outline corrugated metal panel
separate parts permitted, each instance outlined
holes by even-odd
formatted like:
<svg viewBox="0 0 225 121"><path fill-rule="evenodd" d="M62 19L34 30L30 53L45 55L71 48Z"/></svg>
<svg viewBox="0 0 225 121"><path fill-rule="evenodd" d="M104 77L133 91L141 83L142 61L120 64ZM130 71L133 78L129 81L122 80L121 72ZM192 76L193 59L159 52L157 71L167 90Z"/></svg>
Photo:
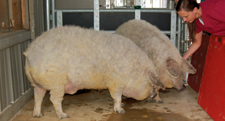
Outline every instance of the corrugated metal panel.
<svg viewBox="0 0 225 121"><path fill-rule="evenodd" d="M1 85L2 83L1 88L1 106L2 110L8 106L13 102L13 97L12 80L11 66L10 61L10 50L9 48L1 51L0 52L0 57L1 61L0 59L1 71Z"/></svg>
<svg viewBox="0 0 225 121"><path fill-rule="evenodd" d="M32 87L31 86L30 83L25 74L25 68L24 70L25 60L25 56L22 54L26 49L30 41L26 41L26 42L21 43L6 49L0 51L0 100L0 111L2 111L13 103L20 97L28 90Z"/></svg>
<svg viewBox="0 0 225 121"><path fill-rule="evenodd" d="M20 43L19 45L14 46L10 48L11 61L12 75L13 87L14 99L15 99L19 98L22 94L23 91L24 93L23 83L22 72L23 74L22 69L22 62L21 57L22 55Z"/></svg>
<svg viewBox="0 0 225 121"><path fill-rule="evenodd" d="M23 80L24 88L23 86L24 90L22 93L24 93L29 89L31 88L31 85L28 79L27 78L26 74L25 73L25 67L24 69L25 65L25 56L22 55L22 64L21 62L23 69L22 67L23 74L22 72ZM24 42L21 46L21 52L25 52L26 50L26 49L30 43L30 41L28 41Z"/></svg>
<svg viewBox="0 0 225 121"><path fill-rule="evenodd" d="M34 14L33 14L35 19L34 24L35 22L35 37L40 36L44 30L44 16L43 12L44 14L43 2L44 4L43 0L36 0L32 1L34 2Z"/></svg>
<svg viewBox="0 0 225 121"><path fill-rule="evenodd" d="M5 88L4 87L5 83L4 85L3 78L3 74L4 70L3 65L4 65L3 60L3 51L0 51L0 100L1 98L0 103L0 112L5 108L4 105L4 101L3 100L4 98L3 93Z"/></svg>

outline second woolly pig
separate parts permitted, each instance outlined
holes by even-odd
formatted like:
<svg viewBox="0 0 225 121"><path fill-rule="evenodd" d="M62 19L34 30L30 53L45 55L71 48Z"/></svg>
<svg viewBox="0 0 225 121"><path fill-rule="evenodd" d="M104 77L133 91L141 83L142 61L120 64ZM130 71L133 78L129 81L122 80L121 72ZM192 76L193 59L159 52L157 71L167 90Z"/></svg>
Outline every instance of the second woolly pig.
<svg viewBox="0 0 225 121"><path fill-rule="evenodd" d="M195 74L196 70L188 61L183 59L180 54L178 50L172 43L166 35L162 32L155 26L149 23L144 20L138 20L134 19L127 22L123 24L116 29L116 34L119 34L124 36L130 39L144 51L153 62L155 66L160 79L164 85L165 87L170 88L174 87L178 89L178 90L182 90L185 88L184 83L184 79L186 78L185 74L188 73ZM156 88L157 95L154 99L159 103L163 103L159 96L159 88Z"/></svg>

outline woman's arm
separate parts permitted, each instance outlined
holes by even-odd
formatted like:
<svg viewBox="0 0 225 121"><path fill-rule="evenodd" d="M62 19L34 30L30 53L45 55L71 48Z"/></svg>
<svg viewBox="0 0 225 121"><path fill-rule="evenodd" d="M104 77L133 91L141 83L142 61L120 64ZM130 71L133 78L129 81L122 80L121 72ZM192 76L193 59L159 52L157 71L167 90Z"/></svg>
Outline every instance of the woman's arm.
<svg viewBox="0 0 225 121"><path fill-rule="evenodd" d="M192 54L196 52L199 47L201 46L202 38L202 31L198 33L195 35L196 40L192 43L188 50L183 56L183 57L186 61Z"/></svg>

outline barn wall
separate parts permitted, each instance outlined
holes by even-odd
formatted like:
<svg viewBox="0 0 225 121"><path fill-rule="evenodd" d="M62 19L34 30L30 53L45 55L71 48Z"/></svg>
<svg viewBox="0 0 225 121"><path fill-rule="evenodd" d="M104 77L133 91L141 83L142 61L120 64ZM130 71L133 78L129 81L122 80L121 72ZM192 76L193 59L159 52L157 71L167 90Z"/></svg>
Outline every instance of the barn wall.
<svg viewBox="0 0 225 121"><path fill-rule="evenodd" d="M33 98L33 89L30 84L26 76L24 67L25 63L25 57L23 53L29 45L32 40L41 34L44 30L44 15L43 4L44 0L21 0L27 5L25 13L26 13L26 18L23 18L31 21L26 21L27 26L23 29L6 32L0 34L0 121L7 121L11 119L28 101Z"/></svg>

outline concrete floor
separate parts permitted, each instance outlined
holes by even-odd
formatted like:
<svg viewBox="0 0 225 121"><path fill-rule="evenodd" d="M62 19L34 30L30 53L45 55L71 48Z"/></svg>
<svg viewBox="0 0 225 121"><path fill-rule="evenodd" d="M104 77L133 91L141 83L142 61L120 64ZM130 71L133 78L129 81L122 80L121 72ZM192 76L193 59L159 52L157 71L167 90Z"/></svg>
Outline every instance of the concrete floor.
<svg viewBox="0 0 225 121"><path fill-rule="evenodd" d="M164 103L159 104L157 103L149 103L145 100L139 101L129 98L123 97L123 102L126 106L124 108L126 112L124 114L120 114L113 112L113 101L108 91L109 90L97 90L83 91L80 93L73 95L65 95L62 105L63 107L63 111L68 114L71 118L64 119L61 121L213 121L197 103L197 98L198 94L192 89L187 85L187 89L180 92L174 89L167 89L159 94ZM34 103L34 98L26 105L13 117L12 121L59 121L56 114L52 104L49 99L49 95L47 92L43 101L42 108L42 112L44 115L44 117L38 118L34 118L32 115Z"/></svg>

